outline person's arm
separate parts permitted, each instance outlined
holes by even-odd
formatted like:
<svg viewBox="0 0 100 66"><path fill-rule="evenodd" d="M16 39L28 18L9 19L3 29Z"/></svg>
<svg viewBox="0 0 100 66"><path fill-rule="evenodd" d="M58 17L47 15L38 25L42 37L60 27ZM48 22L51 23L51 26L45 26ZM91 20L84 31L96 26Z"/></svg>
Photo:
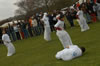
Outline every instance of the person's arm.
<svg viewBox="0 0 100 66"><path fill-rule="evenodd" d="M54 26L56 28L57 26L58 28L60 24L59 20Z"/></svg>
<svg viewBox="0 0 100 66"><path fill-rule="evenodd" d="M76 15L76 18L79 19L80 11L78 11Z"/></svg>
<svg viewBox="0 0 100 66"><path fill-rule="evenodd" d="M45 26L46 25L45 22L46 20L44 16L41 20L41 23Z"/></svg>
<svg viewBox="0 0 100 66"><path fill-rule="evenodd" d="M6 36L2 36L2 41L8 43L10 42L8 41L6 41L5 37L6 39Z"/></svg>
<svg viewBox="0 0 100 66"><path fill-rule="evenodd" d="M55 26L54 26L56 30L61 30L63 29L59 28L60 22L58 21Z"/></svg>
<svg viewBox="0 0 100 66"><path fill-rule="evenodd" d="M2 38L3 43L5 40L3 35Z"/></svg>
<svg viewBox="0 0 100 66"><path fill-rule="evenodd" d="M57 52L58 53L54 56L58 59L61 59L62 51L61 51Z"/></svg>

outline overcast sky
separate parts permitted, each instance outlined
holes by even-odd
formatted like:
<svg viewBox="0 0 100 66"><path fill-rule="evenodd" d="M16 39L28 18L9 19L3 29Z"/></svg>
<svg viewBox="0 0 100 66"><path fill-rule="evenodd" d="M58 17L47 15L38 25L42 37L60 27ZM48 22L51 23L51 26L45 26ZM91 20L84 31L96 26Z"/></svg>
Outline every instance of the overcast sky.
<svg viewBox="0 0 100 66"><path fill-rule="evenodd" d="M13 4L18 0L0 0L0 20L8 18L14 16L14 13L17 8L18 7Z"/></svg>

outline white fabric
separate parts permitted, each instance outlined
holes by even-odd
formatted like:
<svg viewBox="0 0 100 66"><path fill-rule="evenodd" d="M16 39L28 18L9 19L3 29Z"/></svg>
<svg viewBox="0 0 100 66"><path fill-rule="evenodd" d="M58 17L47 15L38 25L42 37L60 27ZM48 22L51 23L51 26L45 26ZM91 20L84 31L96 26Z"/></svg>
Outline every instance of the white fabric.
<svg viewBox="0 0 100 66"><path fill-rule="evenodd" d="M8 51L7 56L12 56L15 52L15 48L11 42L11 41L8 35L7 34L3 34L2 37L2 41L3 39L4 44L7 48Z"/></svg>
<svg viewBox="0 0 100 66"><path fill-rule="evenodd" d="M44 30L45 28L44 33L44 38L46 41L50 41L51 39L51 31L49 23L49 18L48 18L46 13L44 13L44 15L42 19L42 20L44 23Z"/></svg>
<svg viewBox="0 0 100 66"><path fill-rule="evenodd" d="M49 17L48 19L47 15L44 14L43 18L42 19L43 23L44 21L45 27L50 27L49 21Z"/></svg>
<svg viewBox="0 0 100 66"><path fill-rule="evenodd" d="M32 23L33 27L36 27L37 25L37 20L35 19L31 21L33 22Z"/></svg>
<svg viewBox="0 0 100 66"><path fill-rule="evenodd" d="M13 27L15 32L18 32L18 26L16 25Z"/></svg>
<svg viewBox="0 0 100 66"><path fill-rule="evenodd" d="M61 59L65 61L72 60L74 58L78 57L82 55L82 52L80 48L76 45L70 45L69 48L66 48L61 51L57 52L56 56L54 56L58 59Z"/></svg>
<svg viewBox="0 0 100 66"><path fill-rule="evenodd" d="M87 23L86 24L86 20L83 15L83 10L82 12L81 10L77 12L77 14L79 18L78 22L81 28L81 32L85 31L89 29L90 29Z"/></svg>
<svg viewBox="0 0 100 66"><path fill-rule="evenodd" d="M63 30L57 30L57 33L56 33L58 37L64 48L65 48L70 45L74 45L73 44L69 35L64 29L64 21L61 21L59 19L55 26L56 27L58 27L62 29Z"/></svg>
<svg viewBox="0 0 100 66"><path fill-rule="evenodd" d="M59 14L55 17L58 18L60 17L60 14Z"/></svg>
<svg viewBox="0 0 100 66"><path fill-rule="evenodd" d="M47 41L50 41L51 39L51 31L50 27L45 27L44 35L44 39Z"/></svg>

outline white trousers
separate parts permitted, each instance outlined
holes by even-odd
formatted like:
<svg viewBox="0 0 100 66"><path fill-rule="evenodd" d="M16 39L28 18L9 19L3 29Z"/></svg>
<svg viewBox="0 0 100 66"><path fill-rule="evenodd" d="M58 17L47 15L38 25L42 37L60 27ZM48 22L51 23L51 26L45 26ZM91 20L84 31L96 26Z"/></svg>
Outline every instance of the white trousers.
<svg viewBox="0 0 100 66"><path fill-rule="evenodd" d="M65 48L70 45L73 45L72 41L68 33L64 30L58 31L57 29L57 33L56 33L58 37L64 48Z"/></svg>
<svg viewBox="0 0 100 66"><path fill-rule="evenodd" d="M45 27L44 35L44 39L47 41L50 41L51 39L51 31L50 27Z"/></svg>
<svg viewBox="0 0 100 66"><path fill-rule="evenodd" d="M7 56L11 56L15 53L15 49L14 45L10 42L11 43L4 43L4 44L7 48L8 51Z"/></svg>
<svg viewBox="0 0 100 66"><path fill-rule="evenodd" d="M80 26L81 30L81 32L83 32L90 29L87 23L86 24L86 19L84 18L79 19L81 20L77 20Z"/></svg>

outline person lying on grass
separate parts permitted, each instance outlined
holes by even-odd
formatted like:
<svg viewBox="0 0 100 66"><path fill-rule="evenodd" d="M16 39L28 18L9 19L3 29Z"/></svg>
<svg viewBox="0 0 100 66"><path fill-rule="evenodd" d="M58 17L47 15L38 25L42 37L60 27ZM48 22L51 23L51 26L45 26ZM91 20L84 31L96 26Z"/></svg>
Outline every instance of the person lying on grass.
<svg viewBox="0 0 100 66"><path fill-rule="evenodd" d="M82 56L82 55L85 51L85 48L83 47L79 47L76 45L70 45L68 46L64 49L58 52L57 53L55 57L58 59L66 61L71 60L77 57Z"/></svg>

